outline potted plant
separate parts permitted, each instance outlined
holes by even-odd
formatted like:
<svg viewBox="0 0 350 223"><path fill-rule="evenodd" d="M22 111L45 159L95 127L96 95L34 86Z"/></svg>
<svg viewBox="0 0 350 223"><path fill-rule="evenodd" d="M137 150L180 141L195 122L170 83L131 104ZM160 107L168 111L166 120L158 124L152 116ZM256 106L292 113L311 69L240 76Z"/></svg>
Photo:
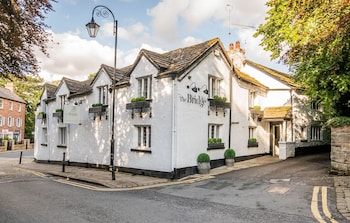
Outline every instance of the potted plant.
<svg viewBox="0 0 350 223"><path fill-rule="evenodd" d="M210 156L206 153L202 153L198 155L197 160L198 166L198 170L199 174L208 174L210 170Z"/></svg>
<svg viewBox="0 0 350 223"><path fill-rule="evenodd" d="M225 162L226 166L232 167L234 164L235 159L234 161L236 155L234 150L230 148L229 148L225 150L224 154Z"/></svg>
<svg viewBox="0 0 350 223"><path fill-rule="evenodd" d="M57 117L62 118L63 116L63 109L59 108L58 110L57 108L53 114L53 117Z"/></svg>
<svg viewBox="0 0 350 223"><path fill-rule="evenodd" d="M223 142L222 144L222 139L220 138L208 138L208 148L209 150L214 149L224 149L225 147Z"/></svg>
<svg viewBox="0 0 350 223"><path fill-rule="evenodd" d="M227 99L226 97L221 97L217 95L215 95L214 94L213 99L208 99L209 101L210 106L214 107L229 108L230 108L230 103L226 103Z"/></svg>
<svg viewBox="0 0 350 223"><path fill-rule="evenodd" d="M126 104L126 109L138 109L149 108L150 106L150 101L146 100L146 97L144 96L139 96L141 97L133 98L132 97L131 102Z"/></svg>
<svg viewBox="0 0 350 223"><path fill-rule="evenodd" d="M101 103L96 103L91 105L93 106L89 108L89 113L101 113L106 111L106 107L102 105L104 104Z"/></svg>
<svg viewBox="0 0 350 223"><path fill-rule="evenodd" d="M248 147L258 147L258 143L256 138L249 138L248 141Z"/></svg>

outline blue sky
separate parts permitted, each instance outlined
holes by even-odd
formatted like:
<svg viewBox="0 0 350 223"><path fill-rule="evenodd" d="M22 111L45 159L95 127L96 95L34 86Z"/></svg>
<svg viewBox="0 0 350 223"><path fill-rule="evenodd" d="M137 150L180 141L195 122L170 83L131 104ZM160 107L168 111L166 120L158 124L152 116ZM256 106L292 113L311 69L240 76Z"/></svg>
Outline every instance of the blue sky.
<svg viewBox="0 0 350 223"><path fill-rule="evenodd" d="M49 46L49 59L37 51L37 56L40 62L41 70L40 76L49 81L61 79L63 76L80 80L86 79L88 75L97 71L102 63L113 66L114 50L113 21L111 16L104 18L94 15L95 22L101 26L97 37L92 39L88 36L85 26L91 19L92 11L96 5L104 5L110 9L118 21L118 40L117 67L123 67L132 64L136 58L139 51L143 48L162 53L168 51L202 42L213 38L219 37L227 49L230 42L241 41L241 47L245 49L247 58L256 62L284 72L289 71L286 67L270 61L268 52L263 51L259 44L261 39L252 37L255 30L246 26L257 26L263 23L267 9L265 5L266 0L256 0L252 1L240 0L102 0L60 0L53 4L54 12L49 13L45 22L51 27L48 31L52 33L53 41Z"/></svg>

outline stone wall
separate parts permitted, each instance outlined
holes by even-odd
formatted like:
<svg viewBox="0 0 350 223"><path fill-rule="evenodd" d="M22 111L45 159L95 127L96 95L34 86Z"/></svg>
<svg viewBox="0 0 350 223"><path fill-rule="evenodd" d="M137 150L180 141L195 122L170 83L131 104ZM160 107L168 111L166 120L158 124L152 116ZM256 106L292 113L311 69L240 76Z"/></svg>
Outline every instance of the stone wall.
<svg viewBox="0 0 350 223"><path fill-rule="evenodd" d="M331 172L335 173L339 175L350 175L350 126L347 126L343 127L332 127L331 132Z"/></svg>

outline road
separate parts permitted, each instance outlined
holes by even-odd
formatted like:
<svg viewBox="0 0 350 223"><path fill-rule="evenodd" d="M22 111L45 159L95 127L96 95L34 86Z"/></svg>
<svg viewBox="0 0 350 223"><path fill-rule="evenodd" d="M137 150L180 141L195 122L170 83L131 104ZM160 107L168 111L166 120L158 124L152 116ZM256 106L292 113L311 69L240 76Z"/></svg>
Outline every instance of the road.
<svg viewBox="0 0 350 223"><path fill-rule="evenodd" d="M329 154L303 156L264 166L231 172L200 182L148 189L138 191L108 192L93 191L55 182L53 177L40 177L16 168L11 168L11 163L18 163L18 157L5 153L0 155L0 222L125 222L229 222L233 223L266 222L321 222L314 213L315 209L326 222L330 222L321 207L322 202L327 202L327 207L335 222L347 222L335 209L335 196L332 176L328 174L329 162ZM326 199L322 198L322 191L327 191ZM316 197L320 198L315 202L311 201ZM26 157L32 157L29 152ZM318 192L314 188L320 188Z"/></svg>

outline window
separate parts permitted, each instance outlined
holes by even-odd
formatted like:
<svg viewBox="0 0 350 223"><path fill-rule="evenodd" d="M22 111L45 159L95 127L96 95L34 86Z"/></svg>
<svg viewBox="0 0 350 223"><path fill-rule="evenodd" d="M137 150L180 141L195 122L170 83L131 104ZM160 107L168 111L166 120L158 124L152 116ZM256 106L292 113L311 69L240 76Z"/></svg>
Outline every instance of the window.
<svg viewBox="0 0 350 223"><path fill-rule="evenodd" d="M142 149L151 148L151 126L137 126L138 138L138 147Z"/></svg>
<svg viewBox="0 0 350 223"><path fill-rule="evenodd" d="M321 127L319 126L311 126L311 134L310 139L313 140L321 140Z"/></svg>
<svg viewBox="0 0 350 223"><path fill-rule="evenodd" d="M209 124L208 129L208 138L221 138L220 135L221 135L220 128L221 130L221 125L217 124Z"/></svg>
<svg viewBox="0 0 350 223"><path fill-rule="evenodd" d="M59 108L63 109L64 107L64 106L66 99L66 95L62 95L58 97L60 97L60 105L61 107Z"/></svg>
<svg viewBox="0 0 350 223"><path fill-rule="evenodd" d="M151 99L152 95L151 96L152 82L152 78L153 77L150 76L146 77L138 78L139 95L139 96L143 96L147 98L145 99Z"/></svg>
<svg viewBox="0 0 350 223"><path fill-rule="evenodd" d="M13 117L9 116L8 119L8 126L11 127L13 126Z"/></svg>
<svg viewBox="0 0 350 223"><path fill-rule="evenodd" d="M18 112L21 112L21 104L18 104Z"/></svg>
<svg viewBox="0 0 350 223"><path fill-rule="evenodd" d="M0 126L6 125L5 124L5 122L4 124L5 120L3 116L0 116Z"/></svg>
<svg viewBox="0 0 350 223"><path fill-rule="evenodd" d="M17 127L21 127L22 125L22 119L20 118L16 118L16 125Z"/></svg>
<svg viewBox="0 0 350 223"><path fill-rule="evenodd" d="M255 105L256 92L255 91L253 92L254 91L249 91L249 93L248 104L249 108L253 108Z"/></svg>
<svg viewBox="0 0 350 223"><path fill-rule="evenodd" d="M209 89L209 98L213 98L216 95L220 96L224 96L222 92L221 86L222 80L218 78L213 76L209 76L208 83L209 87L208 91Z"/></svg>
<svg viewBox="0 0 350 223"><path fill-rule="evenodd" d="M67 138L66 133L66 127L60 127L59 130L59 137L58 135L59 139L58 137L59 141L59 145L66 145L66 136Z"/></svg>
<svg viewBox="0 0 350 223"><path fill-rule="evenodd" d="M11 100L9 103L9 110L13 110L13 102Z"/></svg>
<svg viewBox="0 0 350 223"><path fill-rule="evenodd" d="M312 101L311 104L311 109L315 110L319 110L319 103L314 101Z"/></svg>
<svg viewBox="0 0 350 223"><path fill-rule="evenodd" d="M307 128L305 127L301 127L301 135L300 136L301 140L307 140Z"/></svg>
<svg viewBox="0 0 350 223"><path fill-rule="evenodd" d="M47 143L47 128L43 128L42 131L42 143L45 144Z"/></svg>
<svg viewBox="0 0 350 223"><path fill-rule="evenodd" d="M108 85L104 85L106 86L102 86L98 87L99 95L99 103L104 104L102 105L107 105L108 103Z"/></svg>
<svg viewBox="0 0 350 223"><path fill-rule="evenodd" d="M253 138L257 138L255 136L255 133L256 127L249 127L249 139Z"/></svg>
<svg viewBox="0 0 350 223"><path fill-rule="evenodd" d="M0 108L3 109L4 103L4 102L1 98L0 100Z"/></svg>

